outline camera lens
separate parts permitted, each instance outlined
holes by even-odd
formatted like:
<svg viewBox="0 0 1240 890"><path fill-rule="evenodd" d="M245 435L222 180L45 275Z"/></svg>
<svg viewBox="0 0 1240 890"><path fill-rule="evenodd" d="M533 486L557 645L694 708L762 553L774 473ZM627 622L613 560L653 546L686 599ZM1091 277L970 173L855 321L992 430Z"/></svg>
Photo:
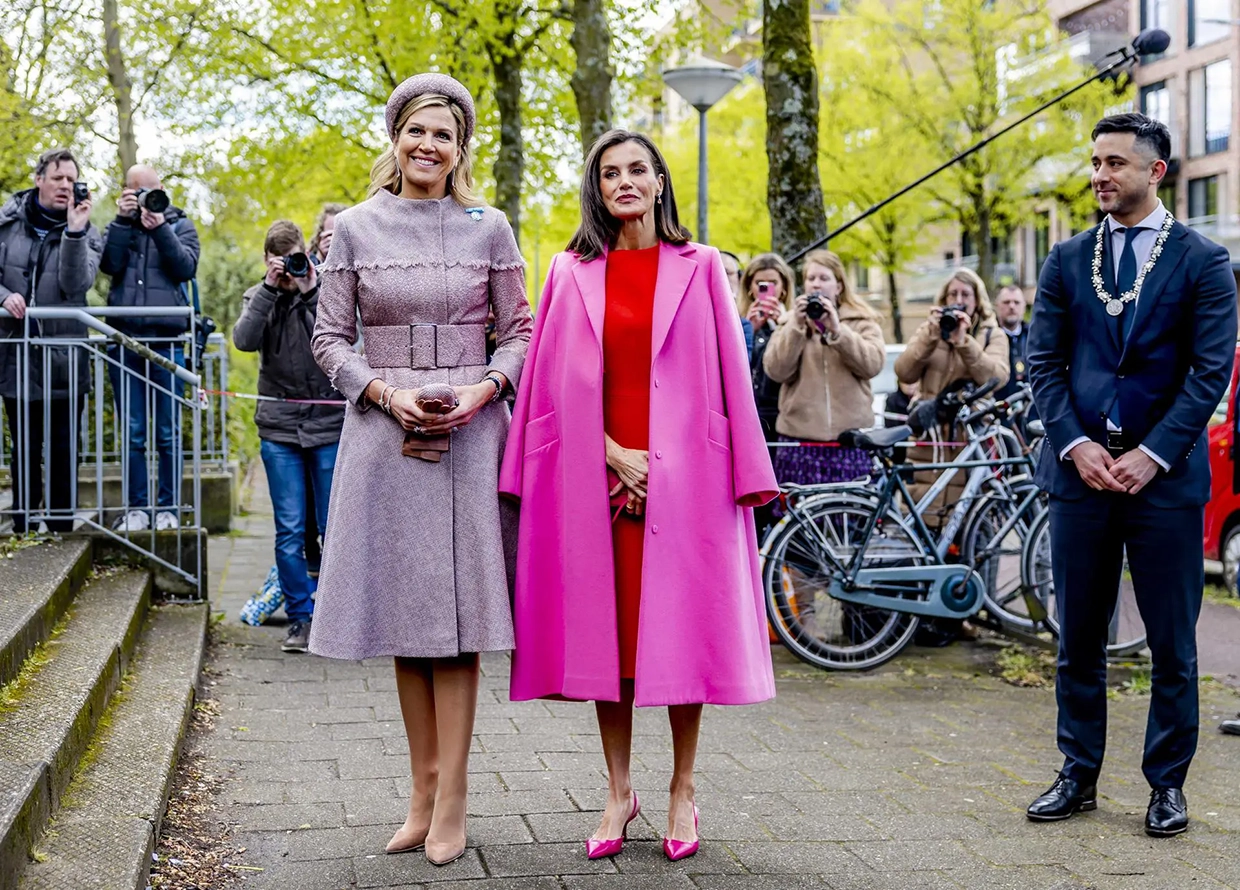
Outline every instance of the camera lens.
<svg viewBox="0 0 1240 890"><path fill-rule="evenodd" d="M163 213L171 204L166 192L160 189L140 189L136 195L139 207L152 213Z"/></svg>
<svg viewBox="0 0 1240 890"><path fill-rule="evenodd" d="M285 271L289 276L297 278L305 277L308 275L310 264L307 254L299 252L284 257Z"/></svg>
<svg viewBox="0 0 1240 890"><path fill-rule="evenodd" d="M90 194L89 187L83 182L75 182L73 186L73 198L75 206L79 205L90 198Z"/></svg>
<svg viewBox="0 0 1240 890"><path fill-rule="evenodd" d="M813 320L819 320L825 313L825 307L823 304L821 296L817 294L811 294L808 298L806 309L806 313L807 317Z"/></svg>

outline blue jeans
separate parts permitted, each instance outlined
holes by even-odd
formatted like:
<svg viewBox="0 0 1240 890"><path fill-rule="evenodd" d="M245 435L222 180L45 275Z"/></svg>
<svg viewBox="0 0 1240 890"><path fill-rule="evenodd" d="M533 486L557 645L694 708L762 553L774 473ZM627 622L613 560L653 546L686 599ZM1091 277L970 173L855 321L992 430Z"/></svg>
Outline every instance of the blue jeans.
<svg viewBox="0 0 1240 890"><path fill-rule="evenodd" d="M325 535L329 498L338 446L334 444L310 448L282 444L263 439L261 443L261 455L267 475L275 522L275 554L280 583L285 599L285 610L290 621L306 621L313 613L313 594L317 587L317 581L309 576L304 552L307 517L307 479L312 487L317 526L321 535Z"/></svg>
<svg viewBox="0 0 1240 890"><path fill-rule="evenodd" d="M158 460L158 507L174 508L179 502L182 469L178 446L181 428L179 407L172 396L162 390L180 393L183 389L171 373L158 365L150 364L131 350L110 346L109 355L122 363L128 372L109 362L109 373L116 403L117 417L127 430L127 458L126 504L129 509L150 507L147 461L148 411L149 403L153 398L155 443ZM184 352L181 346L164 343L151 345L152 350L184 367Z"/></svg>

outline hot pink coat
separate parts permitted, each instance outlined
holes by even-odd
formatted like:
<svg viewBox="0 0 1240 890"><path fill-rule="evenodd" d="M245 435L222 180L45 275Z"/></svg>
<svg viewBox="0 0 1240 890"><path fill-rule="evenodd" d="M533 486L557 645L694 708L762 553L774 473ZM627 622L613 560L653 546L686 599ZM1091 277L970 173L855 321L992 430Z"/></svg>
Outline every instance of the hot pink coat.
<svg viewBox="0 0 1240 890"><path fill-rule="evenodd" d="M759 423L739 319L717 249L693 244L661 246L653 313L648 496L634 703L643 706L695 703L747 704L775 696L752 510L777 494L777 486ZM603 425L603 330L606 258L583 263L575 254L560 253L551 264L538 311L499 478L500 491L521 500L514 611L515 646L510 693L513 700L553 697L581 700L619 700L619 654Z"/></svg>

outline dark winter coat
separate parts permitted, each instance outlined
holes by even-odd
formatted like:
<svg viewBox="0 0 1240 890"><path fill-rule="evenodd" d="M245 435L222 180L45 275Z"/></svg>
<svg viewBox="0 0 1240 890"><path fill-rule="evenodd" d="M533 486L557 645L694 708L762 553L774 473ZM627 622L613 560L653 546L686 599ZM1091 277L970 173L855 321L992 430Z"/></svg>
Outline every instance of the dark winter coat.
<svg viewBox="0 0 1240 890"><path fill-rule="evenodd" d="M136 219L119 215L104 231L104 249L100 270L112 277L108 306L133 307L172 307L189 305L183 286L195 277L200 251L198 235L194 225L179 208L169 207L164 213L165 223L152 230L145 230ZM114 327L136 336L175 336L189 329L188 317L114 319Z"/></svg>
<svg viewBox="0 0 1240 890"><path fill-rule="evenodd" d="M281 398L337 400L341 398L317 363L311 349L311 339L316 320L319 291L317 287L306 294L277 290L263 282L245 292L241 314L233 328L233 340L239 350L260 353L259 394ZM310 405L260 401L256 409L255 420L261 438L277 443L308 448L332 444L339 441L345 413L342 405Z"/></svg>
<svg viewBox="0 0 1240 890"><path fill-rule="evenodd" d="M102 241L98 230L89 225L83 233L67 233L63 223L50 230L41 240L28 222L28 205L34 198L34 188L16 194L0 208L0 302L14 293L21 293L28 305L86 307L86 294L95 279L102 251ZM50 362L50 398L68 398L70 394L70 353L77 349L77 393L86 393L90 384L90 362L84 351L72 346L29 348L29 369L22 369L28 383L26 390L34 401L44 398L44 361ZM0 317L0 396L18 399L18 375L24 352L18 343L25 321ZM31 336L81 338L87 335L87 327L79 321L50 319L38 322L30 321Z"/></svg>

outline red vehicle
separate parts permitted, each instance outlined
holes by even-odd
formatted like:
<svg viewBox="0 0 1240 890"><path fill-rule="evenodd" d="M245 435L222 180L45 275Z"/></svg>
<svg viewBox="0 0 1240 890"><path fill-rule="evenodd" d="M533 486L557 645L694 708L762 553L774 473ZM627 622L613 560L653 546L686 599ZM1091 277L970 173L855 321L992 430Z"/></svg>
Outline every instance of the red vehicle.
<svg viewBox="0 0 1240 890"><path fill-rule="evenodd" d="M1208 430L1209 456L1212 478L1212 494L1205 511L1204 550L1205 559L1220 561L1225 585L1234 595L1237 591L1237 576L1240 569L1240 494L1233 493L1234 470L1232 452L1235 425L1233 393L1237 390L1237 374L1240 370L1240 345L1237 349L1238 364L1233 370L1232 384Z"/></svg>

